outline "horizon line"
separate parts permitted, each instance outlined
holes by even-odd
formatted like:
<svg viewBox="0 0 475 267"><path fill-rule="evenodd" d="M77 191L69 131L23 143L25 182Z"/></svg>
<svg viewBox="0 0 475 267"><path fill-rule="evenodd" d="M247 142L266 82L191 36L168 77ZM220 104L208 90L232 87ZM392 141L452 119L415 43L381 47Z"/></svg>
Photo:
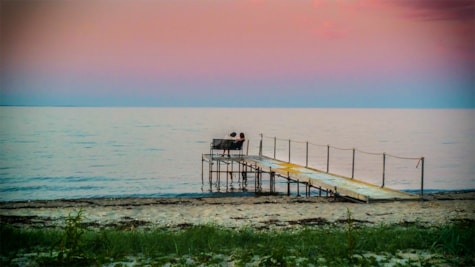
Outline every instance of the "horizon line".
<svg viewBox="0 0 475 267"><path fill-rule="evenodd" d="M455 109L475 109L475 106L471 107L404 107L390 106L386 107L372 106L308 106L222 106L212 105L208 106L200 105L193 106L195 105L43 105L39 104L35 105L7 104L0 104L0 107L36 107L79 108L252 108L273 109L277 108L286 109Z"/></svg>

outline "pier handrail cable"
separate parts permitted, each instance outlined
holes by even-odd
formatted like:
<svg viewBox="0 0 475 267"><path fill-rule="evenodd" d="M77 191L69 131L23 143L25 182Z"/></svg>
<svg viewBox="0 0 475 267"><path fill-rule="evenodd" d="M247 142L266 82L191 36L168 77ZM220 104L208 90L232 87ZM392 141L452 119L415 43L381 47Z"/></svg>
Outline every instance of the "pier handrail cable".
<svg viewBox="0 0 475 267"><path fill-rule="evenodd" d="M355 149L353 148L341 148L333 146L330 146L330 147L338 150L342 150L347 151Z"/></svg>
<svg viewBox="0 0 475 267"><path fill-rule="evenodd" d="M354 150L361 153L372 155L382 156L384 154L387 156L400 159L416 160L420 160L422 158L420 157L404 157L385 153L375 152L370 152L359 149L353 148L343 148L325 144L326 145L313 143L308 141L294 140L282 138L263 135L261 136L265 138L274 139L280 141L289 141L296 143L307 143L310 145L325 147L329 146L331 148L339 150L346 150L351 151L349 150Z"/></svg>
<svg viewBox="0 0 475 267"><path fill-rule="evenodd" d="M372 155L380 156L384 154L384 153L373 152L369 152L358 149L355 150L361 153Z"/></svg>
<svg viewBox="0 0 475 267"><path fill-rule="evenodd" d="M387 156L400 159L414 160L418 160L420 161L422 157L407 157L397 156L389 154L386 154L386 156Z"/></svg>
<svg viewBox="0 0 475 267"><path fill-rule="evenodd" d="M274 141L274 158L276 158L276 141L287 141L289 151L288 160L289 164L291 160L291 155L290 151L292 142L297 143L302 143L306 144L306 160L305 167L308 167L308 145L318 146L327 148L327 173L329 172L330 154L330 150L331 148L339 150L353 151L352 168L352 173L351 178L354 179L355 154L357 152L370 155L379 156L383 156L383 180L382 187L384 187L385 173L385 165L386 157L390 157L405 160L418 160L416 167L417 169L421 163L422 166L421 171L421 200L423 195L424 173L424 157L403 157L385 153L380 153L370 152L354 148L342 148L329 145L325 145L317 144L306 141L302 141L287 139L280 138L267 136L261 133L260 136L261 136L260 155L262 155L262 141L263 137L275 140Z"/></svg>
<svg viewBox="0 0 475 267"><path fill-rule="evenodd" d="M307 143L314 146L325 147L329 146L327 145L317 144L310 142Z"/></svg>

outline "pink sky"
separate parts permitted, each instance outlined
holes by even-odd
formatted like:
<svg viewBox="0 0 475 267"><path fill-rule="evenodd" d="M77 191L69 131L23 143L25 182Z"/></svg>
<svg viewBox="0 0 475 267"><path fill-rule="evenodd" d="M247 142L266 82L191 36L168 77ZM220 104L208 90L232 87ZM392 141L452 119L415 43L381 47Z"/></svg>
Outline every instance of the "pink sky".
<svg viewBox="0 0 475 267"><path fill-rule="evenodd" d="M226 97L237 91L258 96L272 94L278 107L279 100L293 95L315 97L315 106L324 105L317 97L324 96L335 103L349 94L375 96L383 99L401 92L400 100L425 94L436 94L438 101L434 106L441 105L443 99L455 102L447 104L474 107L475 39L475 0L338 0L290 1L286 0L200 1L189 0L157 1L2 1L2 35L1 41L2 71L10 82L3 86L2 92L14 101L15 92L31 93L47 99L48 94L61 94L64 102L77 95L90 98L109 95L114 98L133 96L156 99L158 105L162 96L170 97L178 101L187 95L217 94ZM313 105L310 98L302 102L303 106ZM211 102L195 105L215 105ZM190 105L194 105L192 100L185 100Z"/></svg>

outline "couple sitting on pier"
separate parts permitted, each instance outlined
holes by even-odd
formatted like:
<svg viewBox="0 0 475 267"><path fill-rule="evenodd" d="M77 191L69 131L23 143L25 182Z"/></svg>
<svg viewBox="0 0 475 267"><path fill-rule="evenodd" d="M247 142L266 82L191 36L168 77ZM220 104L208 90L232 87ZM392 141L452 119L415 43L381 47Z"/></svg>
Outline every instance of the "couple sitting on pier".
<svg viewBox="0 0 475 267"><path fill-rule="evenodd" d="M223 149L223 152L221 156L224 156L226 153L226 149L227 151L227 156L230 157L230 150L241 150L243 144L245 140L245 134L241 132L238 137L235 131L224 137L225 143L224 141L222 145Z"/></svg>

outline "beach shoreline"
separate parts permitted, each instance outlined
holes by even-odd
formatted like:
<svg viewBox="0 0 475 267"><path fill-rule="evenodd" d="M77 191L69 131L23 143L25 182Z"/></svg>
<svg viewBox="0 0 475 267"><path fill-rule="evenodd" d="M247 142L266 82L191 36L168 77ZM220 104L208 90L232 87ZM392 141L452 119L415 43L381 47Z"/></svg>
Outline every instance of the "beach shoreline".
<svg viewBox="0 0 475 267"><path fill-rule="evenodd" d="M323 197L297 197L275 196L190 198L112 198L43 200L11 202L0 202L0 222L21 227L63 227L68 216L77 214L81 209L84 217L83 222L86 226L94 228L114 228L128 230L139 228L146 229L166 228L177 229L208 224L232 228L250 227L263 230L296 228L306 226L344 224L350 215L353 221L361 225L374 226L383 224L435 226L458 221L475 223L475 191L463 192L445 192L426 194L423 201L397 201L366 204L353 203L339 199Z"/></svg>

